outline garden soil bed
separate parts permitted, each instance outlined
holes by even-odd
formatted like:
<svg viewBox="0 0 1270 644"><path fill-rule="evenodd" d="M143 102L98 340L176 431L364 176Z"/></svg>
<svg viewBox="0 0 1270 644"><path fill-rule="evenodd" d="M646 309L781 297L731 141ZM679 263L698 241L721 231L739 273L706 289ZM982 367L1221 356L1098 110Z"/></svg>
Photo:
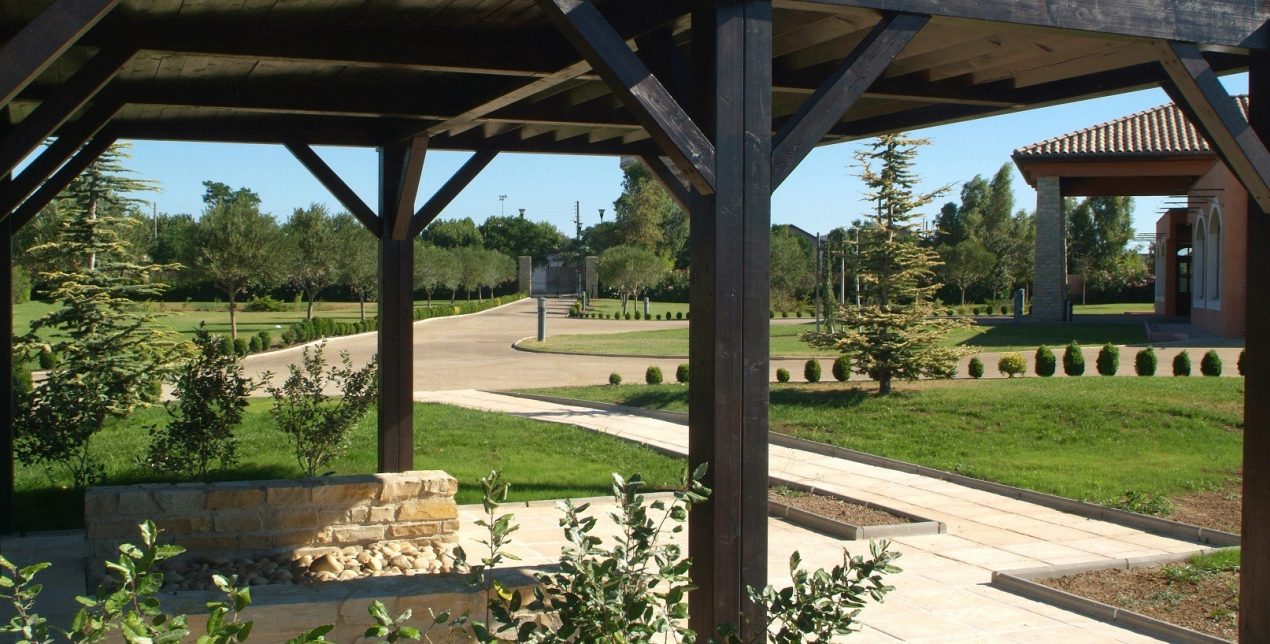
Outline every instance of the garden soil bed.
<svg viewBox="0 0 1270 644"><path fill-rule="evenodd" d="M1237 620L1239 572L1219 572L1195 581L1172 581L1166 577L1162 567L1096 570L1069 576L1032 580L1037 583L1214 636L1234 640L1238 638Z"/></svg>
<svg viewBox="0 0 1270 644"><path fill-rule="evenodd" d="M844 501L834 497L782 488L771 488L769 492L771 500L847 524L858 526L869 526L903 524L911 523L910 519L892 514L885 511Z"/></svg>
<svg viewBox="0 0 1270 644"><path fill-rule="evenodd" d="M1237 482L1218 491L1197 492L1171 497L1175 510L1165 518L1176 521L1237 534L1241 531L1242 498L1240 484Z"/></svg>

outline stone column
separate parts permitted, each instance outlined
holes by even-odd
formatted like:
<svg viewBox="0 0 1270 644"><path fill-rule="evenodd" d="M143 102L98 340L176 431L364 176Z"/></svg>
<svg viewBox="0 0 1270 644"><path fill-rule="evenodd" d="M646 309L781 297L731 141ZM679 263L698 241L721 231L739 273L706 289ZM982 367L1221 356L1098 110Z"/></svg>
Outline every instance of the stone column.
<svg viewBox="0 0 1270 644"><path fill-rule="evenodd" d="M1032 298L1032 320L1051 322L1062 321L1067 294L1066 281L1065 223L1059 177L1045 176L1037 178L1036 241L1034 280L1034 290Z"/></svg>
<svg viewBox="0 0 1270 644"><path fill-rule="evenodd" d="M598 257L594 256L588 256L584 258L584 287L590 298L598 297Z"/></svg>
<svg viewBox="0 0 1270 644"><path fill-rule="evenodd" d="M518 259L518 292L529 294L532 292L532 258L528 256L520 256Z"/></svg>

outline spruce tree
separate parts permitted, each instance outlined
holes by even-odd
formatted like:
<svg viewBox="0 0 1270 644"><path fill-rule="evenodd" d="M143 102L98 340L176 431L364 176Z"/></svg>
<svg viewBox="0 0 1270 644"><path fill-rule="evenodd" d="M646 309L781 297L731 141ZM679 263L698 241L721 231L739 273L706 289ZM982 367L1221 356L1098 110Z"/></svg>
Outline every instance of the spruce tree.
<svg viewBox="0 0 1270 644"><path fill-rule="evenodd" d="M28 359L44 351L57 357L41 386L16 397L15 431L17 456L26 462L63 466L78 489L99 479L103 471L89 443L109 418L123 417L144 403L171 363L173 342L153 324L154 316L139 308L138 301L160 296L164 286L152 280L157 273L174 268L139 262L123 237L136 220L111 204L127 203L121 192L136 182L121 176L118 161L123 156L116 151L88 169L63 195L68 212L54 241L33 247L30 252L53 268L42 275L58 308L33 322L29 333L19 338L15 349Z"/></svg>
<svg viewBox="0 0 1270 644"><path fill-rule="evenodd" d="M878 381L880 395L890 394L894 378L913 380L923 377L952 377L956 368L960 351L939 344L952 328L966 325L962 320L934 317L933 293L942 286L935 281L934 268L939 265L938 255L919 240L918 209L932 202L947 189L921 194L914 191L919 179L913 169L919 148L929 142L899 134L881 136L855 155L867 190L864 198L875 206L860 231L861 288L868 300L860 306L844 306L838 313L841 329L832 333L808 334L807 339L815 345L831 347L853 357L855 370Z"/></svg>

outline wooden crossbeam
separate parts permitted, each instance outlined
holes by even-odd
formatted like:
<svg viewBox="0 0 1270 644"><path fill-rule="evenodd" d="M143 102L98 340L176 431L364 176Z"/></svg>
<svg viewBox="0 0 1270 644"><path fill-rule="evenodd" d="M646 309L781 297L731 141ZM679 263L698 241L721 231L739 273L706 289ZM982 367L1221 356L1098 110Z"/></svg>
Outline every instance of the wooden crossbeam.
<svg viewBox="0 0 1270 644"><path fill-rule="evenodd" d="M426 226L432 222L453 200L498 154L494 151L478 151L472 155L438 191L411 217L409 233L411 238L420 234Z"/></svg>
<svg viewBox="0 0 1270 644"><path fill-rule="evenodd" d="M56 0L24 27L0 49L0 106L6 105L33 80L95 24L118 4L120 0Z"/></svg>
<svg viewBox="0 0 1270 644"><path fill-rule="evenodd" d="M1242 114L1236 102L1225 90L1196 45L1188 43L1160 41L1156 43L1162 65L1172 82L1163 85L1167 93L1209 142L1214 151L1239 179L1263 211L1270 211L1270 152Z"/></svg>
<svg viewBox="0 0 1270 644"><path fill-rule="evenodd" d="M0 143L0 174L7 173L12 170L77 111L90 101L113 78L135 53L133 49L102 49L78 70L46 100L9 132Z"/></svg>
<svg viewBox="0 0 1270 644"><path fill-rule="evenodd" d="M15 232L23 227L64 190L114 143L115 139L110 136L94 137L55 173L50 177L12 213L10 224Z"/></svg>
<svg viewBox="0 0 1270 644"><path fill-rule="evenodd" d="M296 157L325 188L377 238L382 236L382 223L379 217L343 180L337 173L306 144L292 142L284 145Z"/></svg>
<svg viewBox="0 0 1270 644"><path fill-rule="evenodd" d="M660 156L649 154L639 156L641 160L655 178L665 189L678 206L685 212L689 212L690 189L672 170Z"/></svg>
<svg viewBox="0 0 1270 644"><path fill-rule="evenodd" d="M573 44L614 93L642 124L659 148L686 172L691 183L700 191L707 194L714 191L715 175L715 147L653 74L646 67L593 5L582 0L538 0L539 5L555 25Z"/></svg>
<svg viewBox="0 0 1270 644"><path fill-rule="evenodd" d="M410 137L408 144L401 147L399 152L404 155L401 165L402 176L398 182L395 210L390 219L388 213L384 213L385 221L385 231L395 240L409 240L414 206L422 173L428 142L427 136Z"/></svg>
<svg viewBox="0 0 1270 644"><path fill-rule="evenodd" d="M795 115L787 121L774 140L772 155L772 186L775 190L864 93L867 88L879 77L889 64L920 31L929 20L928 16L909 14L893 14L885 17L873 28L842 63L803 104Z"/></svg>
<svg viewBox="0 0 1270 644"><path fill-rule="evenodd" d="M57 133L57 138L10 182L0 187L0 220L4 219L30 195L87 141L97 135L121 107L120 103L108 97L98 101L76 120L63 126Z"/></svg>

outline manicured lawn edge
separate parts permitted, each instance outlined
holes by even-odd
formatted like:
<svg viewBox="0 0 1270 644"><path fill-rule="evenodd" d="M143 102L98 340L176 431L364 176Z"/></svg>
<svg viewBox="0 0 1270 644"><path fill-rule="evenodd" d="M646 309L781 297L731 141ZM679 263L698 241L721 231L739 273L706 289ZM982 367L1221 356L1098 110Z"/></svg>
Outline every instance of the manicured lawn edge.
<svg viewBox="0 0 1270 644"><path fill-rule="evenodd" d="M771 431L769 442L774 445L930 477L1021 500L1092 519L1101 520L1165 536L1204 543L1219 547L1236 546L1241 544L1240 536L1232 533L1114 508L971 477L924 466ZM647 417L684 425L688 425L688 413L652 410L612 404L517 392L492 392L506 395Z"/></svg>
<svg viewBox="0 0 1270 644"><path fill-rule="evenodd" d="M1202 549L1193 552L1116 560L1083 564L1064 565L1015 570L1007 572L993 571L991 585L1012 593L1133 630L1168 641L1189 644L1226 644L1232 641L1159 620L1130 610L1113 606L1036 583L1032 580L1063 576L1096 570L1117 569L1133 569L1184 561L1195 555L1212 553L1216 549Z"/></svg>

